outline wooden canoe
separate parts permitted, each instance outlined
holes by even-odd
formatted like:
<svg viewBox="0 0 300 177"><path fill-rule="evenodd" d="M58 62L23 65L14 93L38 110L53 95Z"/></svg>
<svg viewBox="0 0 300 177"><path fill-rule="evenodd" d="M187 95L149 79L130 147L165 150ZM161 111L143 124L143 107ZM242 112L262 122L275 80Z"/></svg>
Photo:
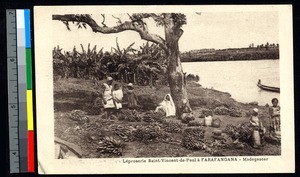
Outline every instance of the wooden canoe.
<svg viewBox="0 0 300 177"><path fill-rule="evenodd" d="M257 86L263 90L275 92L280 93L280 88L276 87L268 86L261 84L261 80L259 80L257 84Z"/></svg>

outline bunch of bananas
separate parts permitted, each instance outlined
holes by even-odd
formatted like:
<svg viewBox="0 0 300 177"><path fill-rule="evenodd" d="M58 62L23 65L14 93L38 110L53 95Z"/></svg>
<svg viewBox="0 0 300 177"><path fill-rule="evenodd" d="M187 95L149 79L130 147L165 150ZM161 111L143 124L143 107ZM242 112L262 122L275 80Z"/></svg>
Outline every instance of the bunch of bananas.
<svg viewBox="0 0 300 177"><path fill-rule="evenodd" d="M223 132L227 134L232 138L234 139L238 139L239 134L238 133L238 128L235 126L231 124L228 124L225 128Z"/></svg>
<svg viewBox="0 0 300 177"><path fill-rule="evenodd" d="M199 117L202 118L203 118L210 115L211 117L213 115L213 111L209 109L204 108L204 109L201 110Z"/></svg>
<svg viewBox="0 0 300 177"><path fill-rule="evenodd" d="M133 135L134 139L135 140L146 143L153 142L159 140L159 138L163 135L163 131L162 131L160 126L157 124L150 124L148 125L144 125L137 127L137 129L133 131Z"/></svg>
<svg viewBox="0 0 300 177"><path fill-rule="evenodd" d="M116 135L126 142L133 141L133 137L132 133L134 129L129 127L127 127L120 125L115 126L117 127L113 127L113 130Z"/></svg>
<svg viewBox="0 0 300 177"><path fill-rule="evenodd" d="M249 142L248 141L252 135L253 129L250 124L251 123L243 123L236 126L235 126L231 124L227 125L224 131L226 133L233 139L238 139L245 142Z"/></svg>
<svg viewBox="0 0 300 177"><path fill-rule="evenodd" d="M205 143L204 142L204 136L205 130L201 127L189 127L191 128L187 128L183 131L182 146L183 146L188 149L192 150L196 150L205 149L206 147Z"/></svg>
<svg viewBox="0 0 300 177"><path fill-rule="evenodd" d="M113 137L105 137L104 139L99 142L97 147L97 151L101 153L108 153L114 156L122 156L123 148L124 150L125 144L120 140L118 140Z"/></svg>
<svg viewBox="0 0 300 177"><path fill-rule="evenodd" d="M235 108L228 108L224 106L218 106L220 107L216 107L214 110L214 114L219 115L228 115L234 117L241 117L242 115L241 111Z"/></svg>
<svg viewBox="0 0 300 177"><path fill-rule="evenodd" d="M171 133L180 133L182 131L182 127L183 127L181 123L171 120L172 121L166 121L165 124L164 122L162 126L164 131Z"/></svg>
<svg viewBox="0 0 300 177"><path fill-rule="evenodd" d="M90 123L88 124L83 124L82 127L84 140L90 143L93 142L97 141L98 140L103 137L104 133L103 128L100 126L94 123Z"/></svg>
<svg viewBox="0 0 300 177"><path fill-rule="evenodd" d="M156 112L150 111L148 113L147 111L143 117L143 121L148 122L157 122L162 123L166 121L165 118L165 117L164 113L160 112Z"/></svg>
<svg viewBox="0 0 300 177"><path fill-rule="evenodd" d="M195 120L196 119L192 116L194 115L190 115L183 117L181 120L182 123L187 124L191 121Z"/></svg>
<svg viewBox="0 0 300 177"><path fill-rule="evenodd" d="M204 122L202 121L191 121L186 125L190 127L191 126L199 126L197 127L201 126L204 126Z"/></svg>
<svg viewBox="0 0 300 177"><path fill-rule="evenodd" d="M120 117L119 115L119 120L123 120L131 122L139 122L141 121L141 117L137 111L135 110L122 110L121 113Z"/></svg>
<svg viewBox="0 0 300 177"><path fill-rule="evenodd" d="M239 138L240 140L245 142L249 142L249 141L252 135L253 129L253 127L249 124L251 123L246 122L245 123L239 124L238 127L240 137Z"/></svg>
<svg viewBox="0 0 300 177"><path fill-rule="evenodd" d="M78 122L79 123L86 123L90 121L88 115L87 117L87 113L81 110L73 110L69 115L69 117L70 119Z"/></svg>

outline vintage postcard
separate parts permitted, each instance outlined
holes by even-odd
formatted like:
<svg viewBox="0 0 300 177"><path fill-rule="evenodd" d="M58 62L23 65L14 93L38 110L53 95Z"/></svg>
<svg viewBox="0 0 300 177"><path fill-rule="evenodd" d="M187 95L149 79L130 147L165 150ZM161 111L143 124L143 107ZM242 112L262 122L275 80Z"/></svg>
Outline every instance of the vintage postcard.
<svg viewBox="0 0 300 177"><path fill-rule="evenodd" d="M276 173L295 171L294 126L292 5L264 5L154 6L38 6L34 8L34 33L35 55L36 101L38 162L40 174L129 174L168 173L172 174L187 173Z"/></svg>

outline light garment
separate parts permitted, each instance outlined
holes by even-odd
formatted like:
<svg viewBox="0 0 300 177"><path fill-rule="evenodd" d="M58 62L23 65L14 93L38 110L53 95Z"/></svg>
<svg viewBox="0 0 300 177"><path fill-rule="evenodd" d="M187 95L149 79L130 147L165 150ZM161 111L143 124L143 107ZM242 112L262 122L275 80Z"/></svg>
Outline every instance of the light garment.
<svg viewBox="0 0 300 177"><path fill-rule="evenodd" d="M114 100L115 99L119 101L114 101L115 107L117 109L123 108L122 107L122 103L123 93L122 89L118 89L120 90L115 90L112 92Z"/></svg>
<svg viewBox="0 0 300 177"><path fill-rule="evenodd" d="M259 131L264 129L261 128L263 128L261 124L260 119L259 120L258 116L252 116L250 120L250 123L253 127L252 135L252 139L253 147L261 146L261 136Z"/></svg>
<svg viewBox="0 0 300 177"><path fill-rule="evenodd" d="M155 112L157 112L161 109L166 113L166 117L173 116L177 115L176 114L176 110L175 105L172 98L170 94L167 94L164 98L164 99L159 105L156 109ZM170 101L165 98L168 96L170 97Z"/></svg>
<svg viewBox="0 0 300 177"><path fill-rule="evenodd" d="M260 125L260 121L258 117L259 116L252 116L250 120L251 125L255 127L259 127Z"/></svg>
<svg viewBox="0 0 300 177"><path fill-rule="evenodd" d="M272 136L277 139L281 139L281 133L280 112L280 106L275 106L277 107L271 106L269 112L270 112L271 122L271 136Z"/></svg>
<svg viewBox="0 0 300 177"><path fill-rule="evenodd" d="M256 129L254 130L261 130L263 134L266 133L266 128L264 127L262 123L258 117L259 116L252 116L250 120L250 124Z"/></svg>
<svg viewBox="0 0 300 177"><path fill-rule="evenodd" d="M104 108L115 108L115 107L112 95L112 88L111 84L109 87L109 85L105 83L103 84L105 88L103 95L104 100L106 100L106 104L104 104Z"/></svg>

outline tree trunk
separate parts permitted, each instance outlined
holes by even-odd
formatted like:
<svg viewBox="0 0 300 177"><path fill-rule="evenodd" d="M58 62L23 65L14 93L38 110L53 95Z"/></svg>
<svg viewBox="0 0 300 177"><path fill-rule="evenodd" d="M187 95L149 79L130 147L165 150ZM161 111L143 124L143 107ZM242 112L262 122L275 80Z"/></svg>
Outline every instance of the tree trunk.
<svg viewBox="0 0 300 177"><path fill-rule="evenodd" d="M153 86L153 76L151 72L150 74L149 85L151 89Z"/></svg>
<svg viewBox="0 0 300 177"><path fill-rule="evenodd" d="M137 74L133 73L133 84L136 84L136 75Z"/></svg>
<svg viewBox="0 0 300 177"><path fill-rule="evenodd" d="M169 64L168 65L168 82L170 87L171 95L174 101L176 108L176 115L181 118L183 109L183 105L184 99L187 103L186 106L190 107L190 106L187 93L185 77L184 76L180 59L178 41L182 33L181 29L173 29L175 28L171 26L165 28L166 41L169 52L168 57Z"/></svg>

